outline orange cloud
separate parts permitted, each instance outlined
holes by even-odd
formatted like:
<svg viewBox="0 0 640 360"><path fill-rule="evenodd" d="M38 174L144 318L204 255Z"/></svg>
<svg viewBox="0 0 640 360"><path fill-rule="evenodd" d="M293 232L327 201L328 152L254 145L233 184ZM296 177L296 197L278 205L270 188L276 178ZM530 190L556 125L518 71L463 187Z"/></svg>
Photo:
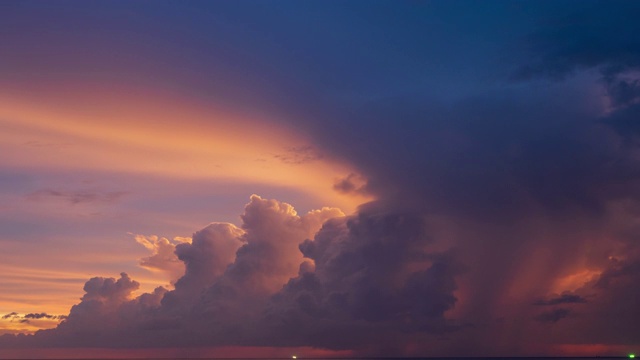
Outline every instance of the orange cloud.
<svg viewBox="0 0 640 360"><path fill-rule="evenodd" d="M0 159L1 167L96 171L156 175L167 177L193 179L211 179L274 185L300 190L313 194L327 205L338 206L349 213L368 198L360 194L341 194L332 188L335 180L353 173L352 168L320 154L302 135L275 125L266 115L248 119L249 115L200 104L169 94L133 89L94 88L90 86L60 92L55 96L30 92L26 95L17 91L0 93L0 121L3 131L0 135L0 152L13 155Z"/></svg>

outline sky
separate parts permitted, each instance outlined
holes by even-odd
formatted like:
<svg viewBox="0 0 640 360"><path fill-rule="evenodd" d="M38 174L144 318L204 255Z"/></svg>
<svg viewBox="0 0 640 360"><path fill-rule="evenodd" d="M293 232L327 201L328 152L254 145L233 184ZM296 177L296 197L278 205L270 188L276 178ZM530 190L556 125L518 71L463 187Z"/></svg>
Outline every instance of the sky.
<svg viewBox="0 0 640 360"><path fill-rule="evenodd" d="M248 1L55 1L0 1L0 358L288 357L437 356L621 356L640 351L640 42L640 3L633 1L378 1Z"/></svg>

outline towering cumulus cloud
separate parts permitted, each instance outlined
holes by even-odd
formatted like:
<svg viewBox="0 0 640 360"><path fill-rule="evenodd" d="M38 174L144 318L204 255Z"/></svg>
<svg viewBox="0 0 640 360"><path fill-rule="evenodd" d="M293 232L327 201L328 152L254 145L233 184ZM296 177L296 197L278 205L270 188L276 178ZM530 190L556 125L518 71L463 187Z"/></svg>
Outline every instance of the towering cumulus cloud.
<svg viewBox="0 0 640 360"><path fill-rule="evenodd" d="M309 261L301 264L299 276L290 280L284 288L271 299L267 313L268 324L276 330L270 334L277 334L271 341L287 344L306 345L348 349L366 349L375 353L402 353L404 341L399 341L398 335L416 333L442 333L454 328L444 317L444 313L455 305L455 277L462 269L453 259L453 253L430 250L431 239L429 227L422 218L409 213L386 213L380 209L368 208L355 216L330 219L312 240L305 240L299 248Z"/></svg>
<svg viewBox="0 0 640 360"><path fill-rule="evenodd" d="M291 205L253 195L244 210L241 228L225 223L214 223L195 233L191 241L175 245L175 254L185 267L185 273L175 284L174 291L159 287L154 292L133 296L140 285L123 272L118 279L97 277L89 280L84 287L85 294L58 328L38 332L32 336L15 338L8 335L2 339L7 345L134 347L228 345L313 346L333 349L398 350L400 335L408 333L439 334L456 329L454 324L444 318L444 313L455 305L455 276L463 270L453 259L454 253L434 250L429 224L421 217L410 213L390 213L374 204L364 208L355 216L346 216L336 208L324 208L299 216ZM148 247L162 240L146 238Z"/></svg>

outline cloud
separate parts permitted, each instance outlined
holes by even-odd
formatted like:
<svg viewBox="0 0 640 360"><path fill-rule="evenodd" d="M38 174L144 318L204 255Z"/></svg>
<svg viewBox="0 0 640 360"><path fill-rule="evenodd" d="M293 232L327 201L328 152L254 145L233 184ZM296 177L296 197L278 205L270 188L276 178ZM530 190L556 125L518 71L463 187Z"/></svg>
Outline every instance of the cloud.
<svg viewBox="0 0 640 360"><path fill-rule="evenodd" d="M94 277L84 285L85 294L57 328L38 332L25 340L1 339L12 346L19 346L21 341L31 346L189 346L200 345L309 346L333 349L381 349L381 342L396 349L402 345L402 334L441 334L457 330L457 325L443 315L456 304L456 277L464 271L453 251L437 251L429 248L434 244L429 225L423 217L412 214L391 213L372 205L355 215L347 217L337 209L325 208L299 215L291 205L253 195L242 216L242 228L225 223L213 223L193 235L192 241L175 245L175 253L187 270L171 290L158 287L153 293L135 294L140 285L123 272L119 278ZM139 237L138 241L150 249L156 249L161 240L155 237ZM47 318L46 313L33 313L24 319Z"/></svg>
<svg viewBox="0 0 640 360"><path fill-rule="evenodd" d="M570 310L563 308L559 308L551 310L538 314L535 319L538 321L543 322L555 323L567 317L571 313Z"/></svg>
<svg viewBox="0 0 640 360"><path fill-rule="evenodd" d="M366 180L357 174L351 173L345 177L341 178L335 180L333 187L333 189L341 193L348 194L366 194Z"/></svg>
<svg viewBox="0 0 640 360"><path fill-rule="evenodd" d="M613 107L621 107L634 105L640 103L640 81L637 73L618 73L618 74L607 76L607 91ZM636 68L636 69L640 68L640 64Z"/></svg>
<svg viewBox="0 0 640 360"><path fill-rule="evenodd" d="M24 315L24 318L27 319L58 319L62 320L66 318L66 316L64 315L52 315L42 312L44 313L29 313Z"/></svg>
<svg viewBox="0 0 640 360"><path fill-rule="evenodd" d="M34 201L54 200L59 199L73 205L88 203L100 203L109 204L117 201L129 193L125 191L108 192L90 191L65 191L49 189L43 189L31 193L27 195L27 198Z"/></svg>
<svg viewBox="0 0 640 360"><path fill-rule="evenodd" d="M186 266L185 275L176 282L176 291L171 293L170 296L197 299L198 295L217 280L234 260L236 252L242 245L241 237L245 231L229 223L213 223L193 235L191 243L186 242L179 244L175 247L175 256Z"/></svg>
<svg viewBox="0 0 640 360"><path fill-rule="evenodd" d="M638 47L632 44L636 32L621 27L637 28L637 21L619 21L607 15L604 26L611 28L597 37L603 40L591 45L587 38L599 21L592 19L574 28L575 23L545 24L550 33L567 31L560 37L546 36L544 47L535 47L542 54L540 66L549 68L532 71L515 83L501 83L499 88L444 103L422 94L381 97L354 105L345 117L336 116L322 123L328 130L313 133L320 148L360 166L358 170L367 180L367 188L388 213L407 213L428 219L431 236L446 246L456 245L458 261L471 270L456 276L457 300L450 313L471 325L452 336L451 351L494 354L522 353L531 338L506 342L520 334L537 334L541 343L584 341L576 323L588 330L590 342L615 341L611 332L628 339L634 333L612 302L603 302L613 294L625 299L633 298L635 290L611 285L631 275L632 265L606 270L609 258L634 245L628 238L637 230L638 205L640 198L640 161L638 143L640 109L635 96ZM600 286L576 291L584 285L576 275L587 272L595 275L604 271ZM300 303L316 304L323 297L308 290L312 295L300 298ZM620 319L629 335L612 329L612 318ZM543 331L541 322L554 322L554 337ZM613 7L602 14L624 13L624 6ZM355 188L346 178L337 188L349 190ZM548 310L530 306L534 303L561 308ZM624 305L628 317L638 313L629 305ZM593 62L586 58L591 51L599 55ZM597 10L587 11L589 17L599 18ZM559 280L573 278L571 287ZM531 55L532 64L539 59ZM485 334L502 334L492 338Z"/></svg>
<svg viewBox="0 0 640 360"><path fill-rule="evenodd" d="M300 273L272 298L266 313L273 338L269 339L289 346L307 344L335 349L376 348L379 354L384 346L391 346L389 339L397 339L398 333L432 333L441 334L455 329L455 325L444 318L444 313L455 305L457 299L454 294L457 288L455 277L464 270L456 261L454 253L431 252L426 249L432 241L426 222L419 217L409 214L384 213L377 209L362 212L356 216L329 220L312 240L307 240L300 244L300 250L308 260L300 265ZM395 350L400 351L400 342L394 345Z"/></svg>
<svg viewBox="0 0 640 360"><path fill-rule="evenodd" d="M638 71L640 64L638 5L591 1L582 7L571 6L571 16L557 18L554 5L541 5L541 15L476 17L487 11L473 13L460 29L473 30L474 36L465 40L448 34L440 40L448 46L428 46L429 42L411 41L422 23L444 32L439 21L414 23L398 15L389 28L376 28L389 46L372 53L365 50L378 44L350 47L348 32L342 32L345 47L355 58L381 62L339 67L341 76L315 68L312 75L299 70L292 77L313 85L308 93L290 91L291 113L303 113L290 122L311 136L315 146L288 149L275 157L287 165L316 161L318 154L356 164L376 202L362 206L354 216L343 217L333 208L299 216L290 205L253 196L244 211L241 227L217 223L194 234L191 244L146 240L153 255L142 261L158 269L182 262L186 270L174 288L134 297L135 282L127 277L89 281L99 288L122 283L122 294L105 290L106 296L84 298L58 328L29 338L36 342L124 346L164 344L187 345L298 345L367 349L373 353L425 353L459 351L468 354L519 354L544 351L549 344L637 344L639 260L637 241L640 194ZM446 67L423 68L451 45L505 41L504 35L484 32L476 24L523 20L523 27L531 29L524 54L507 53L515 82L497 78L467 47L439 59ZM395 63L400 56L420 65L394 70L394 87L380 78L362 81ZM334 190L354 193L362 189L350 175L335 182ZM458 78L477 70L483 84L463 84ZM377 19L390 9L375 8L358 14L365 19ZM321 88L311 79L338 78L334 85ZM278 41L286 44L288 28L280 28ZM421 74L444 74L431 82ZM449 88L449 98L432 95ZM317 56L327 51L318 40ZM595 274L593 281L580 276L584 273ZM530 350L533 337L541 347ZM378 90L366 85L380 81ZM396 8L414 14L415 8ZM287 83L283 89L302 89ZM300 93L319 95L296 97Z"/></svg>
<svg viewBox="0 0 640 360"><path fill-rule="evenodd" d="M37 313L33 313L21 314L17 312L12 312L2 316L0 319L3 320L7 320L12 323L15 322L22 324L29 324L33 325L32 322L38 325L38 323L45 323L49 326L51 325L51 321L58 322L67 318L67 315L54 315L43 312ZM17 329L16 332L20 332ZM7 330L5 329L0 329L1 330Z"/></svg>
<svg viewBox="0 0 640 360"><path fill-rule="evenodd" d="M640 87L638 81L638 76L640 69L640 42L634 34L640 31L640 27L634 19L640 14L640 8L637 4L629 3L622 6L614 6L603 2L592 3L582 9L555 19L556 24L538 31L530 35L525 42L529 59L518 66L513 74L514 79L522 81L543 78L562 80L570 76L595 69L600 74L611 108L615 109L637 104L640 100Z"/></svg>
<svg viewBox="0 0 640 360"><path fill-rule="evenodd" d="M640 333L637 328L637 318L640 314L636 300L640 293L635 284L640 280L640 261L637 244L628 249L629 253L623 258L613 258L607 261L601 274L577 289L575 293L582 297L590 297L588 302L558 304L563 306L538 314L534 319L544 323L553 323L555 338L567 343L580 344L591 344L595 343L627 345L637 346L637 339Z"/></svg>
<svg viewBox="0 0 640 360"><path fill-rule="evenodd" d="M319 160L323 158L323 155L319 153L317 149L309 145L303 146L290 147L286 148L284 153L274 155L274 159L275 158L287 164L303 164Z"/></svg>
<svg viewBox="0 0 640 360"><path fill-rule="evenodd" d="M103 303L109 305L113 304L116 305L121 303L128 299L134 291L139 288L139 283L130 279L126 273L120 273L121 277L117 280L110 278L95 277L89 280L84 286L85 295L80 299L84 302L94 302Z"/></svg>
<svg viewBox="0 0 640 360"><path fill-rule="evenodd" d="M185 270L184 265L175 253L176 245L183 242L181 238L176 238L172 241L165 238L160 238L154 235L149 236L139 235L135 235L134 237L137 242L152 252L151 256L145 257L140 259L139 264L143 267L153 271L162 271L168 273L172 282L176 280L183 275Z"/></svg>
<svg viewBox="0 0 640 360"><path fill-rule="evenodd" d="M215 327L219 337L233 343L241 340L228 335L240 332L247 338L243 342L257 341L259 327L247 327L256 321L269 297L281 289L283 285L298 273L299 264L304 260L297 245L305 239L313 236L327 219L344 216L340 210L333 208L326 208L312 211L300 216L291 205L274 200L267 200L253 194L242 216L242 233L240 240L244 243L235 254L235 260L227 267L221 276L202 290L201 296L195 306L203 316L193 321L200 327L205 328ZM180 281L191 281L188 270L186 276L176 283L176 291L168 295L167 299L181 294Z"/></svg>
<svg viewBox="0 0 640 360"><path fill-rule="evenodd" d="M7 314L6 314L2 316L2 318L3 320L17 318L19 317L18 313L14 312L12 312Z"/></svg>
<svg viewBox="0 0 640 360"><path fill-rule="evenodd" d="M534 305L547 306L551 305L568 304L585 303L588 301L579 295L566 293L559 296L547 299L541 299L535 302L534 301Z"/></svg>
<svg viewBox="0 0 640 360"><path fill-rule="evenodd" d="M23 341L35 346L148 346L226 344L260 344L263 335L252 327L264 328L265 324L260 320L267 302L276 293L292 278L296 276L303 256L297 246L303 241L313 236L328 219L345 216L339 209L325 208L298 215L291 205L253 195L242 216L242 228L226 223L213 223L194 234L191 241L175 245L175 254L185 267L184 275L176 281L174 291L158 287L153 293L135 294L140 285L123 272L119 278L94 277L84 285L85 293L78 304L73 306L68 316L57 328L39 332ZM156 253L146 261L162 267L167 263L159 255L162 248L172 244L156 237L137 236L137 241ZM29 318L36 318L47 314L32 314Z"/></svg>
<svg viewBox="0 0 640 360"><path fill-rule="evenodd" d="M530 35L527 42L530 57L528 62L518 68L514 75L518 78L529 78L541 76L548 76L560 79L581 69L598 68L606 74L617 73L640 65L640 42L635 35L640 29L640 27L634 19L640 14L640 7L633 3L626 3L621 6L613 6L609 3L603 2L593 2L585 6L562 16L557 16L552 24Z"/></svg>

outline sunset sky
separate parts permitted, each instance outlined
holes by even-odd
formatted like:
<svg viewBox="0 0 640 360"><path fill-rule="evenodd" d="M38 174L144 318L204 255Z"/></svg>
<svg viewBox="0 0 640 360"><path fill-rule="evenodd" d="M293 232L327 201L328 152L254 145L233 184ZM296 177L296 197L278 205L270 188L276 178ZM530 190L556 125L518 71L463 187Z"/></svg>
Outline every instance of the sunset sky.
<svg viewBox="0 0 640 360"><path fill-rule="evenodd" d="M0 1L0 358L175 357L521 356L621 356L640 351L640 19L639 1L314 1L55 1Z"/></svg>

